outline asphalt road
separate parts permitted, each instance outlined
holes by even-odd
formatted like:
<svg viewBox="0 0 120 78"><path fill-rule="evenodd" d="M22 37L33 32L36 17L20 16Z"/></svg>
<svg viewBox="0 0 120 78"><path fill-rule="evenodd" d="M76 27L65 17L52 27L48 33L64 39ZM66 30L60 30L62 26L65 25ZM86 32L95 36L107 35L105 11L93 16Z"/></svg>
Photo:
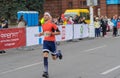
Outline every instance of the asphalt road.
<svg viewBox="0 0 120 78"><path fill-rule="evenodd" d="M115 37L117 38L112 37L108 37L106 38L88 39L74 41L68 42L61 42L61 43L58 47L58 49L61 49L63 53L64 56L62 60L57 59L56 61L53 61L50 55L49 58L49 72L50 78L120 78L120 37ZM42 78L43 69L42 54L42 47L40 44L39 46L35 46L31 47L33 49L28 48L28 49L21 50L23 49L13 49L7 50L7 53L3 54L0 55L0 78Z"/></svg>

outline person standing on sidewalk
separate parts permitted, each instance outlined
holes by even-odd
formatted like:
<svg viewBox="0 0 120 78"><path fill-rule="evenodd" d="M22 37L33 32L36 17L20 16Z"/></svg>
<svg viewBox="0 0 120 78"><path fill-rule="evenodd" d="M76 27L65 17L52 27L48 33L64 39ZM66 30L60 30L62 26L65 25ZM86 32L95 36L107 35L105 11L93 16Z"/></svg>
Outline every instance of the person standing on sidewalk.
<svg viewBox="0 0 120 78"><path fill-rule="evenodd" d="M24 19L24 16L22 14L20 18L18 21L18 28L25 27L26 27L27 23Z"/></svg>
<svg viewBox="0 0 120 78"><path fill-rule="evenodd" d="M1 22L2 26L1 24L2 28L8 28L8 21L3 17L1 18Z"/></svg>
<svg viewBox="0 0 120 78"><path fill-rule="evenodd" d="M95 32L95 37L100 37L100 24L99 19L100 18L96 17L94 22Z"/></svg>
<svg viewBox="0 0 120 78"><path fill-rule="evenodd" d="M6 28L8 28L8 22L3 16L1 19L1 29ZM4 50L0 50L0 53L6 53L6 51Z"/></svg>
<svg viewBox="0 0 120 78"><path fill-rule="evenodd" d="M117 26L118 32L117 33L119 37L120 35L120 15L117 20L118 22L117 21Z"/></svg>
<svg viewBox="0 0 120 78"><path fill-rule="evenodd" d="M117 16L116 15L112 17L114 18L111 20L114 25L113 26L113 36L116 37L117 35Z"/></svg>
<svg viewBox="0 0 120 78"><path fill-rule="evenodd" d="M107 19L103 16L102 15L101 19L100 23L101 22L102 31L102 35L104 38L106 34L107 24Z"/></svg>
<svg viewBox="0 0 120 78"><path fill-rule="evenodd" d="M60 35L60 32L57 26L53 23L52 22L52 17L49 12L45 12L44 15L44 20L45 22L42 26L43 32L42 32L37 36L41 36L44 35L43 48L43 54L44 66L44 70L45 68L43 75L42 74L43 77L48 78L49 77L48 72L48 55L50 51L51 53L53 61L54 60L58 59L56 58L62 59L62 55L59 49L59 51L56 51L56 48L55 35Z"/></svg>

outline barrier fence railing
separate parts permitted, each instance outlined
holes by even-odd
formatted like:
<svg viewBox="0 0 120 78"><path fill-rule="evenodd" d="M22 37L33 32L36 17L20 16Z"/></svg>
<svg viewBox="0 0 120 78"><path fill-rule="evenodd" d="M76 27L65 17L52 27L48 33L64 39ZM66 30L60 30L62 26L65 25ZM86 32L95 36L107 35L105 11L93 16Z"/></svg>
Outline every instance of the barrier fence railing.
<svg viewBox="0 0 120 78"><path fill-rule="evenodd" d="M41 32L42 32L42 30L41 26L30 26L32 27L20 28L15 28L1 29L0 32L0 50L3 50L12 48L16 48L26 46L41 45L43 42L43 36L39 37L36 37L35 34L37 34ZM61 32L61 34L57 36L56 37L56 41L63 41L72 40L76 39L89 37L89 30L88 26L89 28L88 24L71 24L67 25L59 25L58 27Z"/></svg>

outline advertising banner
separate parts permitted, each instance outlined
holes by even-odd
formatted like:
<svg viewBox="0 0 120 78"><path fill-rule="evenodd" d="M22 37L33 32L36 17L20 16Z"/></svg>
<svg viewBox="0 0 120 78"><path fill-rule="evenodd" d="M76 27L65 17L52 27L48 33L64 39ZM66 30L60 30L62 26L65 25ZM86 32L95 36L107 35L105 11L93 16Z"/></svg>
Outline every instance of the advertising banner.
<svg viewBox="0 0 120 78"><path fill-rule="evenodd" d="M77 39L82 37L83 27L82 29L81 24L74 24L74 39Z"/></svg>
<svg viewBox="0 0 120 78"><path fill-rule="evenodd" d="M26 46L29 46L42 44L43 38L42 36L40 37L37 36L37 38L35 35L40 33L42 30L40 29L42 28L38 26L34 27L35 26L31 27L27 27L26 30L26 38L27 36L26 43L27 41Z"/></svg>
<svg viewBox="0 0 120 78"><path fill-rule="evenodd" d="M95 30L94 32L95 29L93 24L89 24L89 36L90 38L94 38L95 36Z"/></svg>
<svg viewBox="0 0 120 78"><path fill-rule="evenodd" d="M106 0L106 4L110 5L111 4L120 4L120 0Z"/></svg>
<svg viewBox="0 0 120 78"><path fill-rule="evenodd" d="M66 34L66 26L62 26L62 31L61 36L62 34L62 40L65 40L66 36L65 38Z"/></svg>
<svg viewBox="0 0 120 78"><path fill-rule="evenodd" d="M22 46L26 46L26 33L25 28L12 28L10 29L1 29L0 32L0 50L8 49L13 48L21 47Z"/></svg>
<svg viewBox="0 0 120 78"><path fill-rule="evenodd" d="M73 38L73 25L69 25L71 24L67 25L64 25L58 26L59 30L60 30L61 34L56 36L56 41L62 41L69 40Z"/></svg>
<svg viewBox="0 0 120 78"><path fill-rule="evenodd" d="M89 37L88 36L89 34L88 29L88 25L86 24L74 24L74 39L83 38Z"/></svg>
<svg viewBox="0 0 120 78"><path fill-rule="evenodd" d="M56 35L55 38L56 36L56 41L62 41L62 35L60 34L61 35ZM60 31L60 33L62 33L62 26L58 26L58 28Z"/></svg>
<svg viewBox="0 0 120 78"><path fill-rule="evenodd" d="M83 28L83 38L89 37L89 35L88 24L82 24Z"/></svg>
<svg viewBox="0 0 120 78"><path fill-rule="evenodd" d="M68 24L67 26L66 24L66 30L65 34L66 38L65 40L69 40L73 39L73 25L72 24Z"/></svg>

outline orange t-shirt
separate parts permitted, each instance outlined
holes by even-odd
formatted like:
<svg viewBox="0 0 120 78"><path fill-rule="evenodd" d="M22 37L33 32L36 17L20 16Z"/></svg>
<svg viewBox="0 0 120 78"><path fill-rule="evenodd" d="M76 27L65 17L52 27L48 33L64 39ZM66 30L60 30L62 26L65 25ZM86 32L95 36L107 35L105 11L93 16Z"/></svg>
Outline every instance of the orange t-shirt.
<svg viewBox="0 0 120 78"><path fill-rule="evenodd" d="M42 25L43 32L55 32L53 31L57 30L58 27L53 23L49 20L50 21L48 21ZM52 35L48 36L44 36L44 40L49 41L55 41L55 35Z"/></svg>

